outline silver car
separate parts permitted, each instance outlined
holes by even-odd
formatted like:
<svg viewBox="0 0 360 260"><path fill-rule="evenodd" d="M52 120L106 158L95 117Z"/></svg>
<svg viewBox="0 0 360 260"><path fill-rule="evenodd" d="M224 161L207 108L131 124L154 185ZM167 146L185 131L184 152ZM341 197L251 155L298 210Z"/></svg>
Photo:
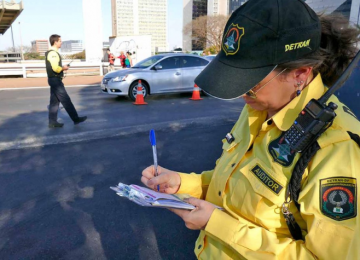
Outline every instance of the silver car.
<svg viewBox="0 0 360 260"><path fill-rule="evenodd" d="M210 61L198 56L189 54L177 54L170 54L156 55L148 58L134 65L133 67L112 72L105 75L102 81L101 86L102 92L119 96L129 96L132 100L136 99L138 83L141 79L141 86L144 97L151 94L170 93L189 92L193 91L194 84L194 80L198 74L199 74Z"/></svg>

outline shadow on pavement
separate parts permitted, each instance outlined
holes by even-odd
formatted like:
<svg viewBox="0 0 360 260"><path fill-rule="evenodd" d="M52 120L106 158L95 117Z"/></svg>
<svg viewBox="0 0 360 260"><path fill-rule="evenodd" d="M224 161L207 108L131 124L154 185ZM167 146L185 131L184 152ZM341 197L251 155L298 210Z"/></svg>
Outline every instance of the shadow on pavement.
<svg viewBox="0 0 360 260"><path fill-rule="evenodd" d="M147 132L140 135L129 134L125 136L87 141L76 143L51 145L43 147L4 151L0 151L0 180L1 186L0 195L3 199L0 203L0 259L49 259L53 258L70 259L194 259L193 249L198 232L188 230L181 219L165 209L154 209L140 207L116 195L109 187L119 182L140 184L141 171L152 163L152 154ZM199 126L191 129L171 128L157 132L159 161L162 166L176 170L186 172L212 169L221 152L221 140L233 125L229 123L213 128ZM89 122L76 128L70 127L61 129L62 133L79 132L91 128L92 120L108 119L108 111L114 112L113 117L117 117L126 122L121 116L122 110L131 105L130 100L124 98L100 97L90 89L80 89L83 98L73 101L80 114L89 115ZM57 133L58 129L47 129L47 111L35 109L29 113L22 113L5 121L1 126L8 129L22 127L26 128L26 132L22 133L8 131L6 138L24 139L32 132L38 135ZM188 95L182 94L171 97L166 104L188 102ZM67 126L72 123L63 109L60 116ZM154 109L150 109L149 115L155 115L157 104L153 102ZM100 106L110 106L110 110L102 110ZM157 96L152 100L168 98L164 96ZM92 100L101 98L101 102L94 104ZM150 108L143 108L136 116ZM37 106L46 108L46 103Z"/></svg>

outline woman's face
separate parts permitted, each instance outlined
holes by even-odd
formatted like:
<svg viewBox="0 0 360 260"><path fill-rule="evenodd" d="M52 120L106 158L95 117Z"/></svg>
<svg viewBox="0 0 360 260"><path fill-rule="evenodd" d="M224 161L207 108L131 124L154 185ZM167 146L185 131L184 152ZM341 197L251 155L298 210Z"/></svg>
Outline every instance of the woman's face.
<svg viewBox="0 0 360 260"><path fill-rule="evenodd" d="M306 68L302 69L298 69L291 71L285 70L285 72L279 75L279 71L273 71L262 80L256 87L252 89L257 94L255 99L248 96L246 94L242 96L245 102L255 110L263 111L267 111L270 117L280 110L289 103L292 99L296 97L297 83L303 82L300 87L300 91L304 86L306 81L311 73L312 69L310 68ZM269 83L265 86L263 85Z"/></svg>

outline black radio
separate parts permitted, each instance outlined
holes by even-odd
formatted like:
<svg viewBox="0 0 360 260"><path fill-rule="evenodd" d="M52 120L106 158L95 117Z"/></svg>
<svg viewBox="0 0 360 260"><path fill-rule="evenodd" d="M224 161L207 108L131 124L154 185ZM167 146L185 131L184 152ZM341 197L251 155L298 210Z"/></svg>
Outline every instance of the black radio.
<svg viewBox="0 0 360 260"><path fill-rule="evenodd" d="M326 106L320 103L316 100L312 99L306 106L302 112L299 115L294 123L290 128L285 134L285 140L290 146L294 150L298 152L302 152L318 138L332 123L336 115L335 110L337 109L337 105L335 103L331 102Z"/></svg>
<svg viewBox="0 0 360 260"><path fill-rule="evenodd" d="M335 111L338 107L335 103L331 102L327 105L326 103L330 96L343 85L351 74L352 71L357 64L360 58L360 50L341 76L329 90L318 100L312 99L300 113L294 123L285 134L285 140L294 151L298 152L302 152L315 142L322 133L329 127L330 127L336 115Z"/></svg>

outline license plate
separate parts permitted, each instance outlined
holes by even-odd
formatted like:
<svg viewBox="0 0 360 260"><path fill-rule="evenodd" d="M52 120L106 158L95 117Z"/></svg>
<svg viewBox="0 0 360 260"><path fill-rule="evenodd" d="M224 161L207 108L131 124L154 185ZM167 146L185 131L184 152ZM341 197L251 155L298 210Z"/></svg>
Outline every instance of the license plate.
<svg viewBox="0 0 360 260"><path fill-rule="evenodd" d="M106 90L107 86L107 84L103 84L102 82L101 87L101 89L104 90Z"/></svg>

